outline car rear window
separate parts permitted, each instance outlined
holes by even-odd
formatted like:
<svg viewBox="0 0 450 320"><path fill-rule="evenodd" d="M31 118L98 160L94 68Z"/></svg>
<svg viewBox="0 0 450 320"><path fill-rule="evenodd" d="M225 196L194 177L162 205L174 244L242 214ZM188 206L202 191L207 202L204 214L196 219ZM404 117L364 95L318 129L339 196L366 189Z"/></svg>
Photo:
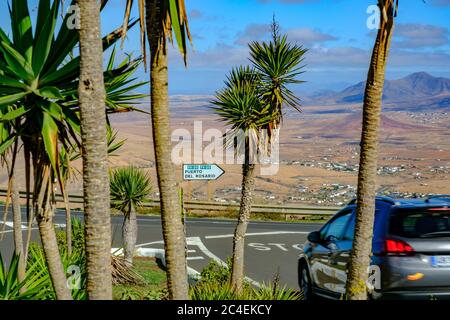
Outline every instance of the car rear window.
<svg viewBox="0 0 450 320"><path fill-rule="evenodd" d="M396 210L390 217L389 230L389 234L410 238L423 238L446 237L450 237L450 210L447 208L432 208L428 209L415 210L407 209Z"/></svg>

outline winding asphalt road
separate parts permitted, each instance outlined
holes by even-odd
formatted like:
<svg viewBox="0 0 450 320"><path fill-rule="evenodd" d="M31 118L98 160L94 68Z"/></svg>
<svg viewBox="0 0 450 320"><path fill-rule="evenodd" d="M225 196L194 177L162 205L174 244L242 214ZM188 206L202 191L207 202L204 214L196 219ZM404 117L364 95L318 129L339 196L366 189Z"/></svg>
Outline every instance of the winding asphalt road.
<svg viewBox="0 0 450 320"><path fill-rule="evenodd" d="M299 250L305 241L308 233L320 228L321 224L303 223L261 222L250 222L246 237L245 268L246 276L255 282L260 283L272 281L278 272L280 283L294 289L298 289L296 269ZM223 264L232 253L232 241L236 221L191 218L187 220L188 265L191 273L199 272L213 259ZM161 251L163 247L161 221L159 217L147 216L139 216L138 221L138 239L137 244L141 251L148 252ZM0 222L0 237L4 237L0 244L0 251L7 262L11 256L13 248L12 218L9 214L6 225ZM118 248L122 245L121 229L123 218L119 216L112 216L113 247ZM55 217L55 222L60 228L64 228L64 212L58 210ZM33 232L33 241L39 241L38 232L36 228ZM24 236L26 232L25 223L25 215L23 215ZM73 215L82 218L81 214L74 213ZM0 212L4 212L2 207L0 207Z"/></svg>

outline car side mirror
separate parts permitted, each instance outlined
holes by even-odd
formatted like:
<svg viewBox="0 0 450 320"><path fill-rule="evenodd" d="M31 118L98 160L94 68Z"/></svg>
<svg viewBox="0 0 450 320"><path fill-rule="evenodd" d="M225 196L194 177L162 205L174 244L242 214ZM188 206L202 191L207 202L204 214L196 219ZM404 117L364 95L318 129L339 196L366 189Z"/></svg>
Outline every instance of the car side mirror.
<svg viewBox="0 0 450 320"><path fill-rule="evenodd" d="M320 233L319 231L316 231L309 233L307 238L309 242L314 243L319 243L321 242L321 238Z"/></svg>

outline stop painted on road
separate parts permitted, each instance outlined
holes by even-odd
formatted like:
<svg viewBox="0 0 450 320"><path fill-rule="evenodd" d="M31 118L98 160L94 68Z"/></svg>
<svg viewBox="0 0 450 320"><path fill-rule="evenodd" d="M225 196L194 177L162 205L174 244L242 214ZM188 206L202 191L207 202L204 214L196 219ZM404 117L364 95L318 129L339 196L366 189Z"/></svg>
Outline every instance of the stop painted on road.
<svg viewBox="0 0 450 320"><path fill-rule="evenodd" d="M284 243L248 243L248 247L255 249L253 250L262 251L280 250L283 251L288 252L290 248L297 250L302 250L303 246L303 244L298 244L288 245Z"/></svg>

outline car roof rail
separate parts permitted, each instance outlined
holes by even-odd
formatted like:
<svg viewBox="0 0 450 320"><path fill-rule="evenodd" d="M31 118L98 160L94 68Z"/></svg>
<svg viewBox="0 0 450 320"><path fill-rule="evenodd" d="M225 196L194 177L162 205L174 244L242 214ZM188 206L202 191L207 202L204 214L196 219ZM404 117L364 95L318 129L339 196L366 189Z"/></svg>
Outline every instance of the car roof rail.
<svg viewBox="0 0 450 320"><path fill-rule="evenodd" d="M428 196L426 200L424 201L426 202L430 202L430 200L437 199L445 199L450 201L450 195L448 194L438 194L436 195L432 195Z"/></svg>
<svg viewBox="0 0 450 320"><path fill-rule="evenodd" d="M387 196L376 196L376 200L383 201L393 205L395 205L399 204L399 202L392 198ZM348 205L352 205L356 204L357 200L358 199L354 198L348 204ZM450 195L449 198L450 200Z"/></svg>

